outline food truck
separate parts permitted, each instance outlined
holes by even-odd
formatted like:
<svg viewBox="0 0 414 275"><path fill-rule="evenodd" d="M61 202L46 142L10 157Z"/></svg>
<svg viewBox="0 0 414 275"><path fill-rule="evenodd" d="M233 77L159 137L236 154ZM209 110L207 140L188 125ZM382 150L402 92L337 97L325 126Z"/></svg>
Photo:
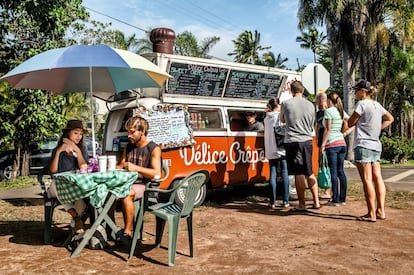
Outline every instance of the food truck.
<svg viewBox="0 0 414 275"><path fill-rule="evenodd" d="M183 178L195 170L206 169L210 174L209 183L201 189L196 204L203 204L208 188L220 188L237 185L246 185L269 181L269 166L264 154L264 131L244 131L246 124L245 113L255 111L258 120L263 122L266 104L269 99L276 96L283 100L290 97L289 84L296 79L300 80L300 73L292 71L262 66L160 53L152 53L142 55L172 75L163 88L146 88L135 91L128 91L118 94L107 100L110 111L107 118L104 135L103 148L105 154L114 154L120 157L123 149L128 142L127 131L124 127L126 120L134 115L142 115L149 121L150 127L148 137L162 147L162 159L169 169L169 177L161 183L160 188L167 189L173 187ZM185 192L179 192L176 199L178 203L182 202Z"/></svg>

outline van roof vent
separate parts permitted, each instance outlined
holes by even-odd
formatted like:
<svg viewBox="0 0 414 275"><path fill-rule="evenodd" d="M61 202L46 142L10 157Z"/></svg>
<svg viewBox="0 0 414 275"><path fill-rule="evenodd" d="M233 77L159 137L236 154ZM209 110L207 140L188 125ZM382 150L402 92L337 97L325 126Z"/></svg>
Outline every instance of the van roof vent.
<svg viewBox="0 0 414 275"><path fill-rule="evenodd" d="M153 44L153 52L164 53L169 54L173 54L173 48L176 37L175 33L172 29L166 28L156 28L151 31L150 36L150 40Z"/></svg>

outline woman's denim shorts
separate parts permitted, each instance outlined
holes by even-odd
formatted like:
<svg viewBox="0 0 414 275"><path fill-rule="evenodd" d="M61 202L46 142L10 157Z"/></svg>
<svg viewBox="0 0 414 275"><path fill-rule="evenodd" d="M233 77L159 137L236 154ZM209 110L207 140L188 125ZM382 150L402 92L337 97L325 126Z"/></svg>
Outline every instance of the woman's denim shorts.
<svg viewBox="0 0 414 275"><path fill-rule="evenodd" d="M381 153L380 151L376 151L358 146L354 149L354 160L355 162L364 163L369 163L378 162L380 161Z"/></svg>

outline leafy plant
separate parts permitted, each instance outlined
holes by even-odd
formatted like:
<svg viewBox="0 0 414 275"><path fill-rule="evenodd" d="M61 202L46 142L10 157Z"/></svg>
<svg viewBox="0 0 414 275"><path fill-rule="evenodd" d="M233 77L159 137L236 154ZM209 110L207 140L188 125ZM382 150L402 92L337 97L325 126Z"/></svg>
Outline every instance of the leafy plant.
<svg viewBox="0 0 414 275"><path fill-rule="evenodd" d="M382 157L385 159L390 161L394 163L398 162L399 163L403 163L410 159L414 159L414 140L400 137L389 137L383 136L381 140L383 147Z"/></svg>

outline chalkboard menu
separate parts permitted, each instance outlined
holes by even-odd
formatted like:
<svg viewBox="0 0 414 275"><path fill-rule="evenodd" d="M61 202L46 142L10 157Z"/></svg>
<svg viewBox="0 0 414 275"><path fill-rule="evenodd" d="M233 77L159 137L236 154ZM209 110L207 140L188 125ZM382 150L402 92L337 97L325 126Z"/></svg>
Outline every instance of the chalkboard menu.
<svg viewBox="0 0 414 275"><path fill-rule="evenodd" d="M267 99L278 95L278 92L284 80L284 76L280 74L275 74L254 72L235 70L231 70L230 75L224 96L224 97L237 98Z"/></svg>
<svg viewBox="0 0 414 275"><path fill-rule="evenodd" d="M166 93L173 94L189 95L206 96L221 97L227 75L229 69L211 66L191 64L177 63L171 63L169 73L173 78L169 79Z"/></svg>

